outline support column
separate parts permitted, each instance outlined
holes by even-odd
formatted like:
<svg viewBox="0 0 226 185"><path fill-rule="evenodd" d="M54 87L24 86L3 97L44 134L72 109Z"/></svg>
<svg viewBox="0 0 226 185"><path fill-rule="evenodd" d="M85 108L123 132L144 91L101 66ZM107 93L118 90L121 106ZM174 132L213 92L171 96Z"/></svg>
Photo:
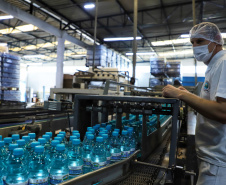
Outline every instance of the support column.
<svg viewBox="0 0 226 185"><path fill-rule="evenodd" d="M65 39L63 38L58 38L57 53L57 62L56 77L56 88L63 88L63 68L64 54L65 46L64 42L65 44Z"/></svg>

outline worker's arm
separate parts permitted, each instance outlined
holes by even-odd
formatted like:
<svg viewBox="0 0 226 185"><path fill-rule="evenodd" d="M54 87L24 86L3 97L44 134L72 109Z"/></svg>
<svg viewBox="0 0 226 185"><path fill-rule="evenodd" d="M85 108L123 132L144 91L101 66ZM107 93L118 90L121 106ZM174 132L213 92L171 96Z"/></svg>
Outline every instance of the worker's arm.
<svg viewBox="0 0 226 185"><path fill-rule="evenodd" d="M185 102L191 107L193 108L198 112L207 118L226 124L226 99L218 97L216 101L207 100L199 97L189 92L184 89L180 88L176 88L170 85L167 85L167 86L163 88L163 96L166 97L176 98L181 100Z"/></svg>

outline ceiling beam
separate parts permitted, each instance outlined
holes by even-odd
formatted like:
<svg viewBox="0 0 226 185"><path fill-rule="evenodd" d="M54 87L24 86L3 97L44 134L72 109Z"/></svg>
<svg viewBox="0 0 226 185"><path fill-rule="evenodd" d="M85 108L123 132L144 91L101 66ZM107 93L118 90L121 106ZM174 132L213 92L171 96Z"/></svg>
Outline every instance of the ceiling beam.
<svg viewBox="0 0 226 185"><path fill-rule="evenodd" d="M84 48L86 48L90 47L89 45L83 42L76 38L71 36L65 31L60 30L55 27L36 17L18 8L9 3L4 1L5 0L0 0L0 5L1 3L0 10L13 16L23 21L34 25L38 27L42 30L46 31L46 32L56 36L57 37L61 38L65 38L65 40L67 40Z"/></svg>

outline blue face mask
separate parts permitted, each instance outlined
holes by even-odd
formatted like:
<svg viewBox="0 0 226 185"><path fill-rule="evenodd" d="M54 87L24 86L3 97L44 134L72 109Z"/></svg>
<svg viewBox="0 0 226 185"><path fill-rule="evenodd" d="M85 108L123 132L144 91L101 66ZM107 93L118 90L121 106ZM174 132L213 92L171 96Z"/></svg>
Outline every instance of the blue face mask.
<svg viewBox="0 0 226 185"><path fill-rule="evenodd" d="M213 51L209 53L208 47L211 42L207 45L205 45L193 47L193 50L194 56L196 59L196 60L204 62L206 65L207 63L211 57L212 56L214 49L215 51L216 45L215 46L213 50L211 50Z"/></svg>

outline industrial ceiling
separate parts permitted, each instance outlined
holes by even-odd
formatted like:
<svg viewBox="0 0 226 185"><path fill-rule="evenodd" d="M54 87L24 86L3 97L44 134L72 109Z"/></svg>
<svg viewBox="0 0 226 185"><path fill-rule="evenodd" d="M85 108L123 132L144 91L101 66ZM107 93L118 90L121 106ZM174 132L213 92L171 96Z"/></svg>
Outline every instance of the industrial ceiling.
<svg viewBox="0 0 226 185"><path fill-rule="evenodd" d="M153 53L159 57L165 57L169 59L177 59L193 57L189 38L182 38L181 34L188 34L193 24L192 0L138 0L138 17L137 36L141 37L141 40L137 40L137 53L145 53L136 57L138 62L148 62ZM89 10L84 8L85 3L90 2L95 3L95 0L4 0L0 0L0 6L4 3L9 4L11 8L17 8L47 23L82 42L87 46L93 45L95 12L95 8ZM8 44L10 53L22 56L35 54L44 55L49 58L40 59L45 62L56 61L57 36L49 32L36 26L35 21L33 27L23 20L21 20L20 15L11 19L0 20L0 42L4 42ZM98 0L97 38L97 42L115 50L126 56L127 53L132 52L132 41L114 41L110 42L104 41L104 38L121 37L133 37L133 0ZM196 23L205 22L212 22L217 24L222 32L225 32L226 10L226 2L223 0L196 0L195 10L196 18ZM72 42L65 42L65 60L76 60L79 56L83 57L87 50L80 44L76 44ZM0 8L2 16L7 14L7 9ZM157 41L167 41L167 43L159 42ZM127 57L132 60L132 55Z"/></svg>

